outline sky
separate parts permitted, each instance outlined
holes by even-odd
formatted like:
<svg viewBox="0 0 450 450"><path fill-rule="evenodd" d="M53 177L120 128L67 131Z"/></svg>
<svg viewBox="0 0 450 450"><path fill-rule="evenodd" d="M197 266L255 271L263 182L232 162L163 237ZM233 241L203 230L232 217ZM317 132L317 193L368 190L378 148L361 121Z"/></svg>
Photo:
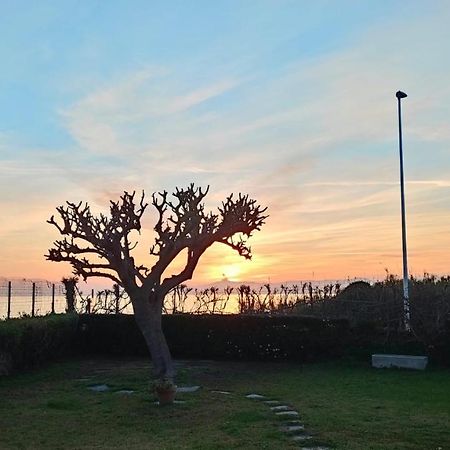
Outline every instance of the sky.
<svg viewBox="0 0 450 450"><path fill-rule="evenodd" d="M254 259L247 261L220 243L206 252L192 282L207 283L226 278L233 281L337 280L359 278L380 279L388 272L402 274L397 104L395 92L400 89L409 95L402 102L409 266L412 274L449 274L450 224L450 1L304 1L300 0L220 1L24 1L0 0L0 209L0 276L57 280L71 273L68 264L47 262L43 256L59 234L46 221L64 201L87 201L95 213L107 210L110 199L117 199L123 190L153 192L189 185L211 186L205 207L214 210L229 193L246 193L269 209L266 224L250 240ZM147 264L156 212L147 210L135 259Z"/></svg>

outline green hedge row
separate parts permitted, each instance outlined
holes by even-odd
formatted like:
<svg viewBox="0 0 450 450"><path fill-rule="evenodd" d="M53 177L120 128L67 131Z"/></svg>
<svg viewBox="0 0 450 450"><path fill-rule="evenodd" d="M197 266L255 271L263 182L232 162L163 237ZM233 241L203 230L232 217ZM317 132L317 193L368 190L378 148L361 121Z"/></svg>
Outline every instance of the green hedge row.
<svg viewBox="0 0 450 450"><path fill-rule="evenodd" d="M399 354L414 355L424 355L428 356L431 363L442 366L450 366L450 321L446 321L446 328L431 342L426 343L422 341L413 333L399 330L395 331L389 331L374 322L367 322L351 328L351 334L348 343L348 347L347 354L362 359L366 359L375 353Z"/></svg>
<svg viewBox="0 0 450 450"><path fill-rule="evenodd" d="M411 333L394 333L386 334L386 330L372 323L367 323L351 328L347 320L324 320L316 318L292 316L198 315L163 315L163 327L172 355L176 358L228 359L239 360L291 360L303 362L346 355L366 360L374 353L383 353L428 355L433 363L450 366L450 322L447 329L433 345L426 345L417 340ZM136 325L133 316L121 315L117 316L105 315L80 315L77 342L80 352L115 355L148 355L144 340Z"/></svg>
<svg viewBox="0 0 450 450"><path fill-rule="evenodd" d="M184 315L163 315L163 326L172 354L175 358L225 359L236 360L288 360L302 362L352 355L366 360L373 353L428 354L433 362L450 366L450 322L446 331L434 345L426 346L407 333L386 336L386 332L369 323L351 328L346 320L324 320L316 318L285 316L206 315L202 316ZM0 322L0 375L16 370L37 366L45 361L73 353L112 355L148 355L147 347L133 317L128 315L85 315L63 314L36 318L14 319Z"/></svg>
<svg viewBox="0 0 450 450"><path fill-rule="evenodd" d="M348 321L338 320L330 321L318 319L283 316L206 315L202 316L184 315L163 315L163 327L172 355L177 358L192 358L248 360L285 360L308 361L323 357L329 357L342 354L345 349L346 339L349 335ZM145 344L132 316L121 315L117 316L81 315L79 322L79 335L77 341L83 353L89 352L118 355L143 355L148 353Z"/></svg>
<svg viewBox="0 0 450 450"><path fill-rule="evenodd" d="M52 314L44 317L32 318L12 319L0 322L0 375L4 375L16 370L34 367L44 362L67 354L73 351L77 328L78 316L74 314L66 314L56 315Z"/></svg>

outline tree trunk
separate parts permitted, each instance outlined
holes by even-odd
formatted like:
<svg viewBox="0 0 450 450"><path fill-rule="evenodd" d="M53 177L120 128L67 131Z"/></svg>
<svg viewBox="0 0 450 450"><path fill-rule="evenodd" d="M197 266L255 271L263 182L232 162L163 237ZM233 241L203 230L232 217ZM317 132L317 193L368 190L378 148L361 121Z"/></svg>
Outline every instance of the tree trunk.
<svg viewBox="0 0 450 450"><path fill-rule="evenodd" d="M162 304L163 300L160 296L152 295L150 298L137 295L131 297L136 322L144 337L148 348L150 352L154 368L155 377L159 379L166 378L173 381L175 375L175 371L170 352L164 335L162 329Z"/></svg>

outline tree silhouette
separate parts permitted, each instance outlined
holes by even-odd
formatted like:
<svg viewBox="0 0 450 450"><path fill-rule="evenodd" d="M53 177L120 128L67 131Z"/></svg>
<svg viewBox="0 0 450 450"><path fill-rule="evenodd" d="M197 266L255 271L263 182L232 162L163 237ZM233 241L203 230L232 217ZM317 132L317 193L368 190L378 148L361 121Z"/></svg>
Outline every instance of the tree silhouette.
<svg viewBox="0 0 450 450"><path fill-rule="evenodd" d="M131 252L137 244L130 241L130 232L141 230L141 219L148 205L144 200L144 191L136 202L135 193L125 192L117 202L110 201L110 214L94 216L87 203L69 203L56 209L60 217L57 222L53 215L48 222L56 227L64 238L55 242L46 256L47 260L69 262L73 268L73 273L86 279L92 277L108 278L124 288L129 295L134 311L135 319L144 337L152 357L156 377L173 379L175 372L170 353L161 326L162 307L165 295L173 288L191 278L202 254L215 242L225 244L247 259L251 259L251 250L246 241L253 231L260 229L266 218L264 209L246 195L229 195L215 213L206 213L202 202L210 189L203 190L191 184L186 188L177 188L170 199L166 191L153 194L151 202L158 212L158 219L154 229L156 233L155 242L149 251L156 261L151 268L136 264ZM184 268L173 276L164 277L164 272L173 260L184 250L187 255Z"/></svg>

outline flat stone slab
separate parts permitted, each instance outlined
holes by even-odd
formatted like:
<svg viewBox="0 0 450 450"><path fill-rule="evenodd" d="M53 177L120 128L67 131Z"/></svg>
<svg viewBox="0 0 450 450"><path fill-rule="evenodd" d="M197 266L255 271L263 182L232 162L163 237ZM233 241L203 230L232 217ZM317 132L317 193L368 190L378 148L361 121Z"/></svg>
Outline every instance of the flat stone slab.
<svg viewBox="0 0 450 450"><path fill-rule="evenodd" d="M105 392L110 390L110 388L108 385L104 384L98 384L100 385L95 385L87 387L87 389L88 389L95 392Z"/></svg>
<svg viewBox="0 0 450 450"><path fill-rule="evenodd" d="M287 433L302 431L304 431L305 428L304 425L289 425L280 427L280 431Z"/></svg>
<svg viewBox="0 0 450 450"><path fill-rule="evenodd" d="M200 386L185 386L183 387L177 387L177 393L192 393L197 391L202 387Z"/></svg>
<svg viewBox="0 0 450 450"><path fill-rule="evenodd" d="M277 412L275 413L278 417L279 416L294 417L292 416L298 417L299 415L300 414L296 411L291 410L289 411L283 411Z"/></svg>
<svg viewBox="0 0 450 450"><path fill-rule="evenodd" d="M273 411L291 411L292 409L292 408L286 405L280 405L278 406L274 406L269 408Z"/></svg>
<svg viewBox="0 0 450 450"><path fill-rule="evenodd" d="M292 437L291 440L296 441L305 441L313 438L311 437L313 436L306 434L299 434Z"/></svg>
<svg viewBox="0 0 450 450"><path fill-rule="evenodd" d="M185 404L186 402L187 401L179 400L174 400L172 404L178 405L181 404ZM159 401L157 401L153 402L154 405L161 406L160 403ZM163 405L162 406L168 406L165 404Z"/></svg>
<svg viewBox="0 0 450 450"><path fill-rule="evenodd" d="M123 390L116 391L115 393L117 394L126 395L130 395L134 393L136 391L132 390L123 389Z"/></svg>
<svg viewBox="0 0 450 450"><path fill-rule="evenodd" d="M227 391L223 391L213 390L210 392L224 395L231 395L231 392Z"/></svg>
<svg viewBox="0 0 450 450"><path fill-rule="evenodd" d="M280 401L276 400L268 400L264 401L265 404L272 405L280 405L281 403Z"/></svg>
<svg viewBox="0 0 450 450"><path fill-rule="evenodd" d="M303 425L301 421L299 420L290 420L284 423L286 424L284 425L288 426L299 425Z"/></svg>
<svg viewBox="0 0 450 450"><path fill-rule="evenodd" d="M246 395L245 397L249 399L261 400L267 398L264 396L259 394L253 393Z"/></svg>
<svg viewBox="0 0 450 450"><path fill-rule="evenodd" d="M428 363L428 358L424 356L400 355L390 354L372 354L372 366L376 368L388 368L393 367L420 370L424 370Z"/></svg>
<svg viewBox="0 0 450 450"><path fill-rule="evenodd" d="M321 446L318 446L314 447L301 447L301 450L332 450L328 447Z"/></svg>

